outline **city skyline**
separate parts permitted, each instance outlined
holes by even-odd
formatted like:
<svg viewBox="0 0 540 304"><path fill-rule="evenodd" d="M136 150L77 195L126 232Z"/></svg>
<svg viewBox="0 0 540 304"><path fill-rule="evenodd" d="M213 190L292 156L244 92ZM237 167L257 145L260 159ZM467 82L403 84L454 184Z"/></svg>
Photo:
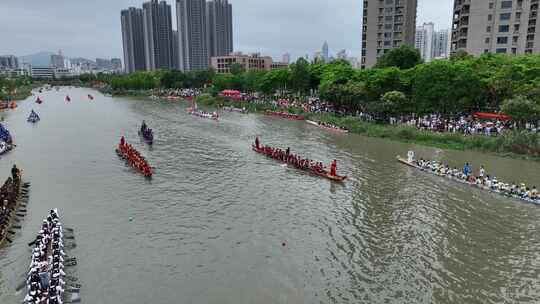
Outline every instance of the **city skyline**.
<svg viewBox="0 0 540 304"><path fill-rule="evenodd" d="M271 3L261 2L255 6L248 0L230 0L234 7L233 18L233 33L235 50L246 52L259 52L279 59L284 52L290 53L292 61L320 48L325 39L330 46L330 54L335 54L342 49L348 49L352 56L360 56L361 40L362 1L352 0L344 0L338 7L334 3L299 0L291 2L284 0L277 0ZM131 6L141 7L143 0L125 0L113 1L97 0L90 3L84 2L58 1L59 5L55 6L41 2L34 2L31 8L27 4L12 0L4 0L0 5L0 25L6 31L13 33L8 41L0 46L0 54L12 54L19 56L45 51L64 50L66 56L91 58L102 57L123 57L120 19L118 15L121 10ZM417 24L430 21L436 23L437 29L449 28L452 21L453 0L442 0L432 4L430 0L419 0ZM166 1L172 7L173 21L173 28L176 29L176 9L175 1ZM62 16L59 21L51 20L50 15ZM87 14L100 9L99 14ZM34 22L20 22L21 18ZM67 24L77 24L77 26L64 26ZM31 36L33 43L28 43Z"/></svg>

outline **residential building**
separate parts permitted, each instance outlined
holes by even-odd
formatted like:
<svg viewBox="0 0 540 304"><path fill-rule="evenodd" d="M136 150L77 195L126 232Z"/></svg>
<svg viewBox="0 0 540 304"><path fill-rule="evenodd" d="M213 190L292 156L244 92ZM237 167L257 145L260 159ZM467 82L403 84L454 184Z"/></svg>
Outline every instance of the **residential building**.
<svg viewBox="0 0 540 304"><path fill-rule="evenodd" d="M179 40L178 32L177 30L173 30L173 68L175 69L179 69Z"/></svg>
<svg viewBox="0 0 540 304"><path fill-rule="evenodd" d="M386 53L392 49L405 45L415 46L415 41L417 0L363 0L363 7L362 45L361 64L361 68L366 68L373 67L377 62L378 57Z"/></svg>
<svg viewBox="0 0 540 304"><path fill-rule="evenodd" d="M203 70L208 68L209 60L207 44L206 15L206 0L176 0L177 23L178 29L178 38L179 70Z"/></svg>
<svg viewBox="0 0 540 304"><path fill-rule="evenodd" d="M342 50L338 52L336 56L337 56L337 59L340 59L347 60L348 57L346 49L342 49Z"/></svg>
<svg viewBox="0 0 540 304"><path fill-rule="evenodd" d="M96 65L98 69L107 70L111 70L112 68L112 64L111 60L102 58L96 58Z"/></svg>
<svg viewBox="0 0 540 304"><path fill-rule="evenodd" d="M450 54L451 44L450 35L451 37L451 31L447 29L443 29L445 30L436 31L435 34L433 52L433 58L439 59L442 58L449 58Z"/></svg>
<svg viewBox="0 0 540 304"><path fill-rule="evenodd" d="M0 75L1 77L14 78L22 76L29 76L29 72L28 70L23 68L11 69L4 69L0 68Z"/></svg>
<svg viewBox="0 0 540 304"><path fill-rule="evenodd" d="M71 69L67 68L56 68L54 71L54 78L59 79L65 78L69 78L74 76Z"/></svg>
<svg viewBox="0 0 540 304"><path fill-rule="evenodd" d="M291 55L288 53L286 53L282 55L282 62L288 64L290 63L291 59Z"/></svg>
<svg viewBox="0 0 540 304"><path fill-rule="evenodd" d="M434 24L431 22L427 23L422 24L424 25L416 27L415 44L415 48L419 50L422 59L426 61L430 61L434 57L435 37Z"/></svg>
<svg viewBox="0 0 540 304"><path fill-rule="evenodd" d="M208 53L208 57L222 56L230 54L233 50L233 38L232 15L232 5L228 3L228 0L214 0L206 2L206 33Z"/></svg>
<svg viewBox="0 0 540 304"><path fill-rule="evenodd" d="M150 1L143 3L143 27L144 35L145 57L146 69L150 71L160 69L169 69L173 68L173 43L171 6L164 1L150 0Z"/></svg>
<svg viewBox="0 0 540 304"><path fill-rule="evenodd" d="M60 52L58 54L54 54L50 56L50 65L55 68L65 68L66 66L65 58L63 55L62 51L58 51Z"/></svg>
<svg viewBox="0 0 540 304"><path fill-rule="evenodd" d="M112 70L116 72L118 72L122 71L122 62L120 58L112 58L111 60Z"/></svg>
<svg viewBox="0 0 540 304"><path fill-rule="evenodd" d="M143 10L138 8L131 7L128 9L121 11L121 21L123 44L124 66L124 71L127 73L131 73L140 70L146 70L146 61L144 37L143 16Z"/></svg>
<svg viewBox="0 0 540 304"><path fill-rule="evenodd" d="M321 51L321 55L324 62L328 62L329 60L329 49L327 41L326 40L323 44Z"/></svg>
<svg viewBox="0 0 540 304"><path fill-rule="evenodd" d="M233 64L238 64L242 66L245 71L271 70L273 61L270 56L262 56L258 53L250 54L244 54L240 52L236 52L226 56L217 56L211 58L211 66L215 69L217 73L230 73Z"/></svg>
<svg viewBox="0 0 540 304"><path fill-rule="evenodd" d="M19 62L17 57L13 55L8 55L4 56L0 56L0 69L18 69L19 67Z"/></svg>
<svg viewBox="0 0 540 304"><path fill-rule="evenodd" d="M313 62L319 62L324 61L324 58L321 51L315 51L313 55Z"/></svg>
<svg viewBox="0 0 540 304"><path fill-rule="evenodd" d="M284 62L272 62L271 67L271 69L276 69L285 68L289 66L289 64Z"/></svg>
<svg viewBox="0 0 540 304"><path fill-rule="evenodd" d="M350 63L351 67L356 68L354 69L359 68L359 62L357 57L347 57L346 61L347 60Z"/></svg>
<svg viewBox="0 0 540 304"><path fill-rule="evenodd" d="M540 52L540 18L538 17L540 1L536 0L463 0L455 0L452 31L452 52L463 50L470 54L477 55L488 52L510 54L514 55L527 53Z"/></svg>
<svg viewBox="0 0 540 304"><path fill-rule="evenodd" d="M31 68L31 77L35 79L53 79L55 74L55 68L50 66L44 67L40 67L36 66Z"/></svg>

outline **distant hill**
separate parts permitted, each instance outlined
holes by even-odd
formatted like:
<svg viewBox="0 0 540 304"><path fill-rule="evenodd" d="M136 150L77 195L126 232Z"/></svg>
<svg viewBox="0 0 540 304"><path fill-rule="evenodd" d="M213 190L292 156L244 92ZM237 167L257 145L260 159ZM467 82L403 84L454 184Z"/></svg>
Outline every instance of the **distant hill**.
<svg viewBox="0 0 540 304"><path fill-rule="evenodd" d="M55 53L51 52L40 52L38 53L32 54L24 56L19 57L21 63L22 62L29 63L34 66L48 66L50 63L50 56Z"/></svg>

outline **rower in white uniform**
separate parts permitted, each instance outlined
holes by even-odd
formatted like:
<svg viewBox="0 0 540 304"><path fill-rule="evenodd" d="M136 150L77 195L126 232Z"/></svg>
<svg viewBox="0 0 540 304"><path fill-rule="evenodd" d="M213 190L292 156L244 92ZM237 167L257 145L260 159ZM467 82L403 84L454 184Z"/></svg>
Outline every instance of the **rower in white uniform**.
<svg viewBox="0 0 540 304"><path fill-rule="evenodd" d="M408 155L407 153L408 158L408 162L410 163L414 162L415 155L414 151L408 151Z"/></svg>

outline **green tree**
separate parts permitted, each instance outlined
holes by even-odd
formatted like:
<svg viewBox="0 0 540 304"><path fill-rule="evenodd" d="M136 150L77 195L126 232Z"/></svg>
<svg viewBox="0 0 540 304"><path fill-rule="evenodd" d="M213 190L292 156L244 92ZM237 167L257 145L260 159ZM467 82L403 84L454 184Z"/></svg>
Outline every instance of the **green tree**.
<svg viewBox="0 0 540 304"><path fill-rule="evenodd" d="M305 94L309 92L311 77L309 63L305 59L301 58L294 63L290 66L290 77L291 89L301 94Z"/></svg>
<svg viewBox="0 0 540 304"><path fill-rule="evenodd" d="M444 60L437 60L420 65L415 68L415 73L412 82L412 90L416 108L416 113L422 114L429 113L456 114L465 111L470 111L479 108L479 98L483 89L480 79L473 69L463 62L458 62L454 63Z"/></svg>
<svg viewBox="0 0 540 304"><path fill-rule="evenodd" d="M379 58L376 65L377 68L392 67L397 67L400 69L408 69L413 67L423 62L419 51L413 47L407 45L403 45L398 48L391 49L390 51L380 57Z"/></svg>
<svg viewBox="0 0 540 304"><path fill-rule="evenodd" d="M369 109L372 114L381 119L387 121L391 117L396 116L402 113L402 109L407 106L407 98L404 93L397 91L389 91L384 94L378 102L374 102L370 104Z"/></svg>
<svg viewBox="0 0 540 304"><path fill-rule="evenodd" d="M242 75L240 74L244 73L244 68L241 64L237 63L235 63L231 65L230 69L230 73L233 75Z"/></svg>
<svg viewBox="0 0 540 304"><path fill-rule="evenodd" d="M456 52L451 54L450 57L450 61L453 61L469 60L475 57L469 54L464 50L459 50Z"/></svg>
<svg viewBox="0 0 540 304"><path fill-rule="evenodd" d="M540 120L540 105L522 96L518 96L511 99L506 100L502 105L501 110L506 114L510 115L514 121L518 123L519 127L523 128L527 122L536 122Z"/></svg>
<svg viewBox="0 0 540 304"><path fill-rule="evenodd" d="M310 81L309 88L314 91L318 89L320 85L325 69L325 65L320 63L317 64L315 63L309 65Z"/></svg>

